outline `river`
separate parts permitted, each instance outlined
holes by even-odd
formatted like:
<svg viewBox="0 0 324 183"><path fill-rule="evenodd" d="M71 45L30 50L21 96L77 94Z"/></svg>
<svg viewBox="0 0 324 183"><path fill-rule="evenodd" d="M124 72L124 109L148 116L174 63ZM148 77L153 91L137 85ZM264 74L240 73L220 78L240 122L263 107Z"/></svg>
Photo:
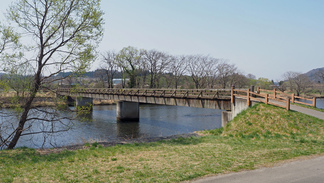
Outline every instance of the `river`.
<svg viewBox="0 0 324 183"><path fill-rule="evenodd" d="M44 144L44 136L40 134L29 136L22 136L16 147L20 147L24 146L34 148L47 148L65 146L69 145L82 144L86 142L124 140L134 138L159 137L188 133L200 130L220 128L221 126L221 111L213 109L194 108L188 107L172 106L154 105L140 104L140 122L128 122L116 123L116 106L112 105L94 106L93 112L89 115L89 120L76 120L73 127L70 131L58 133L52 136L46 137L46 141ZM317 107L324 109L324 98L317 98Z"/></svg>
<svg viewBox="0 0 324 183"><path fill-rule="evenodd" d="M319 108L324 109L324 98L317 98L316 101L316 107Z"/></svg>
<svg viewBox="0 0 324 183"><path fill-rule="evenodd" d="M160 137L194 132L200 130L220 128L221 126L221 110L197 108L174 106L152 105L142 104L144 105L140 105L140 122L128 122L116 123L116 106L112 105L94 106L92 114L91 113L88 120L84 120L74 121L73 129L66 132L62 132L47 138L44 144L44 135L33 135L32 138L28 136L23 137L22 136L16 147L22 147L22 146L34 148L50 148L54 146L58 147L77 144L81 144L86 142L122 140L134 138Z"/></svg>
<svg viewBox="0 0 324 183"><path fill-rule="evenodd" d="M316 107L322 109L324 109L324 98L317 98L316 101ZM307 103L311 104L312 102L308 100L300 100L302 99L298 100L305 103Z"/></svg>

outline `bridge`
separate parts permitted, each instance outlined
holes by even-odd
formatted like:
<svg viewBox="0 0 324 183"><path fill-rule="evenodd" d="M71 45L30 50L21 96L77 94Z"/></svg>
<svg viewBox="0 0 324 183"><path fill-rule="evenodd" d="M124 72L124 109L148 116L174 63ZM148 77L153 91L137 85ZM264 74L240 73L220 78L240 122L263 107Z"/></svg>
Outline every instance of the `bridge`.
<svg viewBox="0 0 324 183"><path fill-rule="evenodd" d="M117 101L117 118L119 122L124 120L131 121L138 121L139 117L139 103L182 106L204 108L227 110L231 110L231 89L203 89L187 90L179 89L175 90L165 89L119 89L97 88L60 88L56 91L58 95L76 97L76 108L84 106L92 106L94 99L113 100Z"/></svg>
<svg viewBox="0 0 324 183"><path fill-rule="evenodd" d="M85 106L92 107L93 99L113 100L117 102L117 121L139 121L139 103L182 106L203 108L207 108L225 110L222 114L222 126L225 126L227 122L233 119L236 115L250 106L257 102L261 102L285 108L290 111L290 103L299 103L307 105L316 106L316 98L302 98L293 94L286 94L282 92L274 90L263 90L257 87L257 91L247 89L245 90L232 88L230 89L194 89L190 90L186 89L177 89L173 90L167 89L119 89L97 88L60 88L56 91L58 95L69 96L76 98L76 104L77 108ZM296 99L308 100L312 103L305 103L297 101Z"/></svg>

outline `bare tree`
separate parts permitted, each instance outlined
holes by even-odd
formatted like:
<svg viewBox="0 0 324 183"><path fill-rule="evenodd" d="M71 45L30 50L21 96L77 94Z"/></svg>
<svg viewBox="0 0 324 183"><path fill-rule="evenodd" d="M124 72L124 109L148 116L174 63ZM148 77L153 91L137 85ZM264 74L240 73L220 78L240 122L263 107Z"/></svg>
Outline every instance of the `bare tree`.
<svg viewBox="0 0 324 183"><path fill-rule="evenodd" d="M137 86L140 86L142 88L146 87L147 83L147 77L149 74L150 66L147 60L146 58L145 60L145 54L146 50L142 49L141 48L140 53L141 57L139 61L138 69Z"/></svg>
<svg viewBox="0 0 324 183"><path fill-rule="evenodd" d="M170 62L167 67L164 76L166 78L167 88L174 86L175 90L176 89L178 88L180 79L182 78L187 68L186 60L186 56L170 56Z"/></svg>
<svg viewBox="0 0 324 183"><path fill-rule="evenodd" d="M116 73L118 68L117 67L116 56L117 58L117 53L113 51L107 51L106 53L101 56L103 57L101 69L103 69L105 72L108 84L108 88L113 88L113 82L114 76Z"/></svg>
<svg viewBox="0 0 324 183"><path fill-rule="evenodd" d="M219 59L214 58L212 57L208 57L208 58L205 63L206 69L206 77L207 87L212 88L216 85L218 73L217 66L219 62Z"/></svg>
<svg viewBox="0 0 324 183"><path fill-rule="evenodd" d="M148 69L149 69L150 79L150 88L159 88L159 81L162 74L164 73L171 61L170 56L162 52L154 50L150 50L146 51L146 49L143 53L143 57Z"/></svg>
<svg viewBox="0 0 324 183"><path fill-rule="evenodd" d="M192 79L195 84L196 89L203 88L206 86L207 82L208 73L210 66L211 66L209 61L210 61L208 56L196 55L190 55L192 56L187 56L186 59L187 62L189 75L190 75Z"/></svg>
<svg viewBox="0 0 324 183"><path fill-rule="evenodd" d="M223 61L222 62L218 64L217 68L218 72L218 78L219 82L224 90L229 84L231 76L237 72L237 69L235 65L233 64L228 64L227 62Z"/></svg>
<svg viewBox="0 0 324 183"><path fill-rule="evenodd" d="M249 85L249 79L245 76L239 72L237 72L233 74L230 77L230 86L234 86L238 88L243 88Z"/></svg>
<svg viewBox="0 0 324 183"><path fill-rule="evenodd" d="M256 76L250 73L249 74L248 73L246 77L249 79L257 80L255 79L257 79Z"/></svg>
<svg viewBox="0 0 324 183"><path fill-rule="evenodd" d="M106 76L107 70L105 69L97 69L96 71L95 69L94 75L96 82L96 83L94 87L99 88L105 88L105 83L107 82L108 84L107 78L107 74Z"/></svg>
<svg viewBox="0 0 324 183"><path fill-rule="evenodd" d="M297 96L299 96L301 92L305 91L305 90L310 84L311 83L308 77L304 74L298 72L294 72L291 71L287 72L284 75L285 81L286 79L291 90L295 91Z"/></svg>
<svg viewBox="0 0 324 183"><path fill-rule="evenodd" d="M2 142L1 146L6 146L9 150L15 147L20 137L33 134L49 134L68 129L64 122L65 116L60 116L60 112L54 109L45 110L33 107L33 103L37 93L42 87L47 85L51 82L55 82L52 77L63 71L69 71L80 72L84 71L95 58L95 49L102 37L103 31L102 25L103 21L102 17L103 13L100 9L100 0L18 0L9 7L7 19L15 26L15 30L26 37L23 37L26 49L24 59L17 59L13 61L7 60L2 60L1 66L6 70L20 66L27 66L33 68L29 74L33 76L32 86L28 92L29 94L21 108L18 112L16 118L17 123L10 124L16 126L12 132L6 133L8 136L2 136ZM33 128L33 123L41 120L43 128Z"/></svg>

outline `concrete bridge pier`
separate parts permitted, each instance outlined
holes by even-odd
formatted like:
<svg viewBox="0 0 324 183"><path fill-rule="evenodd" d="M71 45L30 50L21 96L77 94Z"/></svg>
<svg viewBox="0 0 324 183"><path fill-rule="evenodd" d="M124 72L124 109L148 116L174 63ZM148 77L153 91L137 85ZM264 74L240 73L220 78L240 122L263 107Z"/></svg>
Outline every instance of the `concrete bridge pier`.
<svg viewBox="0 0 324 183"><path fill-rule="evenodd" d="M131 121L138 122L139 120L139 103L137 102L130 102L124 101L121 101L117 102L117 107L116 111L117 115L117 122L127 121Z"/></svg>
<svg viewBox="0 0 324 183"><path fill-rule="evenodd" d="M245 110L251 106L246 105L248 104L247 103L246 99L236 98L235 99L234 103L231 104L231 111L223 111L222 114L222 127L225 127L229 121L233 120L234 118L235 117L244 110ZM250 105L254 105L258 102L251 102Z"/></svg>
<svg viewBox="0 0 324 183"><path fill-rule="evenodd" d="M93 109L93 98L83 97L77 97L76 100L76 107L78 111L81 110L87 110L92 111Z"/></svg>

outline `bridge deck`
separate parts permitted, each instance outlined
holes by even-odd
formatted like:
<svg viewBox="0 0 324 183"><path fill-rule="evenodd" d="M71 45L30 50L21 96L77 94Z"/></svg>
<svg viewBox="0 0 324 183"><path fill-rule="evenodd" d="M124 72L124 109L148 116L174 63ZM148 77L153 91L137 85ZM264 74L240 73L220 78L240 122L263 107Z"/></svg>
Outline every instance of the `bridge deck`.
<svg viewBox="0 0 324 183"><path fill-rule="evenodd" d="M117 89L95 88L84 89L66 88L61 88L56 91L60 95L66 95L74 97L85 97L99 99L108 99L122 101L127 101L153 104L172 105L206 108L220 109L227 110L231 110L230 98L231 90L215 90L209 89L197 90L181 90L159 89Z"/></svg>

